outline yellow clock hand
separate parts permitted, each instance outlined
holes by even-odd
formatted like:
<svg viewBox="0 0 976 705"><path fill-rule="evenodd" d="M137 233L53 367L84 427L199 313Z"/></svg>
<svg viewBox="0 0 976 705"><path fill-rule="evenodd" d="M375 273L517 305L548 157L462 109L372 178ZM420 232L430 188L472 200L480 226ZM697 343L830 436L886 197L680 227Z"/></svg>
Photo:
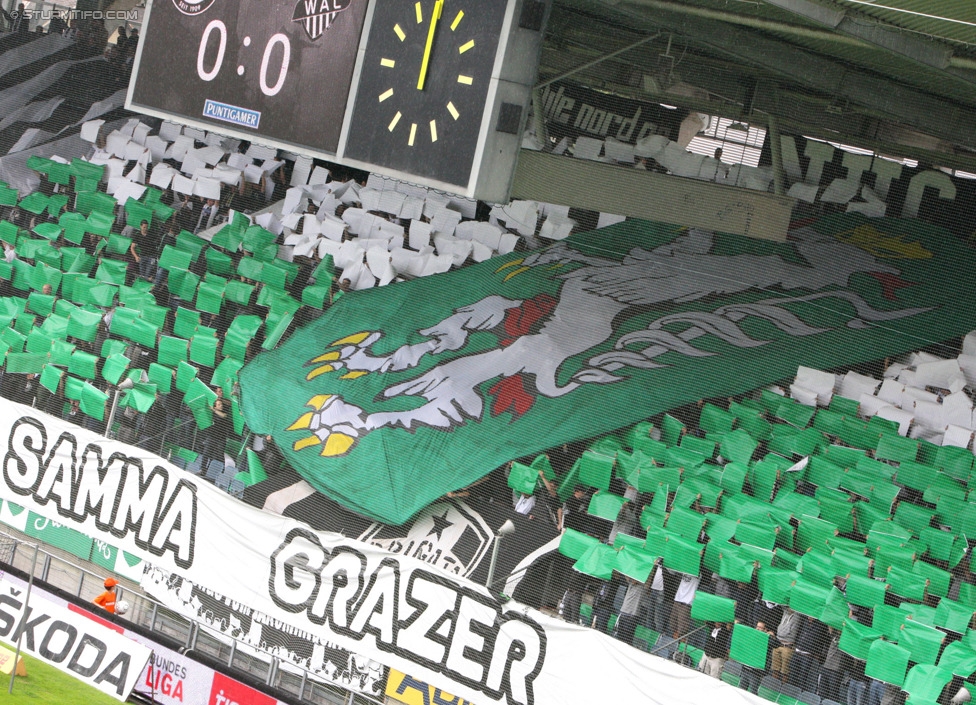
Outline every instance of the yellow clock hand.
<svg viewBox="0 0 976 705"><path fill-rule="evenodd" d="M435 4L428 31L424 53L417 85L417 90L423 90L428 69L430 56L434 39L437 22L441 17L444 0L437 0Z"/></svg>

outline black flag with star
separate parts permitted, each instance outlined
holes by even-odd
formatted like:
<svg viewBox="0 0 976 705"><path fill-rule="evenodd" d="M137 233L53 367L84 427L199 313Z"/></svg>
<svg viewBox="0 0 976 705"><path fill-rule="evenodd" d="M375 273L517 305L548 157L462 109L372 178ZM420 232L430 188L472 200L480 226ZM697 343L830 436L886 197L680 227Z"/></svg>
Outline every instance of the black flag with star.
<svg viewBox="0 0 976 705"><path fill-rule="evenodd" d="M504 579L542 547L558 538L559 534L555 526L544 516L531 519L515 512L512 506L504 501L489 502L474 498L462 500L444 498L427 506L403 525L395 526L375 522L351 511L318 492L311 493L298 474L287 468L268 479L246 489L244 500L251 505L273 511L306 523L314 529L334 532L384 548L398 554L411 556L453 575L460 575L482 584L486 581L493 537L505 521L510 519L516 526L515 533L500 544L495 576L496 589L504 592Z"/></svg>

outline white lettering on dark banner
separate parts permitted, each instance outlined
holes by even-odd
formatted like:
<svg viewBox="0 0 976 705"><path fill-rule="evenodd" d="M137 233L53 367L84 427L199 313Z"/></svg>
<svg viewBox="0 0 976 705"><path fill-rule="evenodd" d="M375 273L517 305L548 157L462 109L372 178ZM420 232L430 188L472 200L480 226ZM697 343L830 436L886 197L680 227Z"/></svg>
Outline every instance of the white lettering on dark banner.
<svg viewBox="0 0 976 705"><path fill-rule="evenodd" d="M169 470L160 464L147 469L141 460L115 452L104 460L101 447L92 443L81 449L72 432L63 431L49 449L46 426L37 419L23 417L12 425L2 470L6 486L22 497L31 496L40 505L52 504L63 519L83 522L92 516L97 527L117 538L131 538L137 546L157 557L169 553L180 568L188 568L193 564L197 509L196 486L182 479L172 482Z"/></svg>
<svg viewBox="0 0 976 705"><path fill-rule="evenodd" d="M541 670L545 656L546 638L544 629L526 616L501 610L498 603L443 576L417 569L407 572L406 585L402 584L400 562L391 556L368 572L366 556L350 547L338 547L330 551L323 547L315 533L302 529L292 529L271 558L270 595L278 607L292 613L304 612L310 621L358 641L371 634L379 649L408 659L497 699L503 696L510 705L530 705L533 701L533 682ZM402 601L414 608L412 614L401 617L397 610Z"/></svg>
<svg viewBox="0 0 976 705"><path fill-rule="evenodd" d="M649 135L656 134L658 126L655 122L642 118L644 108L639 105L630 114L619 114L609 109L607 105L599 107L565 95L566 86L547 86L542 93L543 108L546 118L565 126L571 125L580 132L597 137L612 137L624 142L635 142ZM588 90L586 94L600 95Z"/></svg>

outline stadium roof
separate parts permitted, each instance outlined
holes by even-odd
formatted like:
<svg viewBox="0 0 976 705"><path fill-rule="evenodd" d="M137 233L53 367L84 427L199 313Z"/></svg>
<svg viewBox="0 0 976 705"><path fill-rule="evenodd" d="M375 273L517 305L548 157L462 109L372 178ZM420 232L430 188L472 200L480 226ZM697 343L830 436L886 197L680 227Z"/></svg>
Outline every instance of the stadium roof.
<svg viewBox="0 0 976 705"><path fill-rule="evenodd" d="M775 115L782 129L963 168L976 166L976 4L968 0L645 0L555 0L542 60L540 83L569 73L568 79L623 96L661 101L708 113L762 124Z"/></svg>

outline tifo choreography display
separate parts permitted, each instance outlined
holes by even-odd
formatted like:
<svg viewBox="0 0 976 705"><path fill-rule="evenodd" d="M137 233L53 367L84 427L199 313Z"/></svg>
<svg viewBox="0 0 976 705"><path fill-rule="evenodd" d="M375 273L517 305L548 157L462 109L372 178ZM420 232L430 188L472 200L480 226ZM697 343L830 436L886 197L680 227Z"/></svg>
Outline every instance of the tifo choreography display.
<svg viewBox="0 0 976 705"><path fill-rule="evenodd" d="M240 371L243 413L254 432L272 434L291 465L313 486L359 513L399 524L434 499L477 480L509 459L617 429L678 405L705 397L742 393L792 373L798 363L825 369L914 348L914 334L965 332L976 324L967 307L947 304L968 298L969 275L955 268L956 248L936 231L903 221L869 221L857 216L835 216L792 229L790 243L776 244L634 220L576 236L541 251L505 256L438 277L343 298L322 317ZM279 403L263 403L270 389Z"/></svg>

